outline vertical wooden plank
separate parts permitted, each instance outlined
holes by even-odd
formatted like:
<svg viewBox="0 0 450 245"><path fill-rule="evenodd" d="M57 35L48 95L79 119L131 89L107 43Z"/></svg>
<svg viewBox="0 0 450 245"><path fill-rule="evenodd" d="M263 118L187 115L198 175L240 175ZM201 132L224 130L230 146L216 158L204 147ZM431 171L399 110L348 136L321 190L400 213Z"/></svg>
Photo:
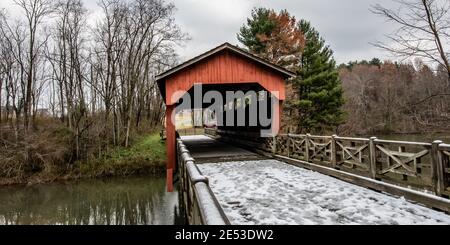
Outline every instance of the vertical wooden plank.
<svg viewBox="0 0 450 245"><path fill-rule="evenodd" d="M222 82L220 80L220 62L219 57L221 56L215 56L214 60L215 72L215 76L214 81L215 79L214 83L218 83Z"/></svg>
<svg viewBox="0 0 450 245"><path fill-rule="evenodd" d="M238 81L238 67L237 60L235 56L236 56L235 54L231 54L232 60L231 58L232 64L232 81L233 83L237 83Z"/></svg>
<svg viewBox="0 0 450 245"><path fill-rule="evenodd" d="M248 82L249 82L248 76L249 78L250 72L251 62L244 62L243 69L243 78L242 76L243 81Z"/></svg>
<svg viewBox="0 0 450 245"><path fill-rule="evenodd" d="M310 134L306 134L305 145L305 159L306 157L305 161L309 161L310 157L308 156L310 156L309 152L310 148Z"/></svg>
<svg viewBox="0 0 450 245"><path fill-rule="evenodd" d="M247 66L247 62L241 58L239 60L239 80L237 80L241 83L243 83L245 80L245 66Z"/></svg>
<svg viewBox="0 0 450 245"><path fill-rule="evenodd" d="M221 62L221 82L229 82L226 79L226 73L227 71L225 56L221 55L223 56L220 56Z"/></svg>
<svg viewBox="0 0 450 245"><path fill-rule="evenodd" d="M200 81L197 82L203 83L207 82L205 80L205 73L204 75L205 68L205 62L201 62L199 65L198 72L200 77Z"/></svg>
<svg viewBox="0 0 450 245"><path fill-rule="evenodd" d="M226 67L226 71L227 83L232 83L232 73L231 60L230 55L227 51L227 55L225 56L226 60L225 61Z"/></svg>
<svg viewBox="0 0 450 245"><path fill-rule="evenodd" d="M441 196L443 192L444 180L444 171L441 153L439 150L439 145L443 143L441 140L437 140L432 142L431 152L431 168L432 182L436 195Z"/></svg>
<svg viewBox="0 0 450 245"><path fill-rule="evenodd" d="M370 174L369 172L371 178L374 179L376 178L376 144L375 140L378 138L374 137L371 137L369 140L369 159L370 157L369 165L370 163L369 170Z"/></svg>
<svg viewBox="0 0 450 245"><path fill-rule="evenodd" d="M211 83L211 79L210 66L210 62L206 61L205 60L205 64L204 75L205 73L204 83L209 84Z"/></svg>
<svg viewBox="0 0 450 245"><path fill-rule="evenodd" d="M330 155L331 160L331 164L333 168L336 168L337 163L336 140L337 135L333 134L335 135L332 135L331 142L331 157Z"/></svg>
<svg viewBox="0 0 450 245"><path fill-rule="evenodd" d="M273 135L272 138L272 154L275 155L276 155L277 151L277 142L276 135Z"/></svg>
<svg viewBox="0 0 450 245"><path fill-rule="evenodd" d="M290 157L291 155L291 139L289 133L288 133L286 137L287 137L287 156Z"/></svg>
<svg viewBox="0 0 450 245"><path fill-rule="evenodd" d="M228 77L229 79L228 80L232 83L234 78L233 75L233 71L232 56L228 51L227 53L227 66L229 70Z"/></svg>
<svg viewBox="0 0 450 245"><path fill-rule="evenodd" d="M445 175L445 166L447 166L444 161L447 159L442 150L439 149L439 145L438 148L438 157L437 161L438 185L438 195L443 195L445 191L446 187L446 185L445 180L446 182Z"/></svg>

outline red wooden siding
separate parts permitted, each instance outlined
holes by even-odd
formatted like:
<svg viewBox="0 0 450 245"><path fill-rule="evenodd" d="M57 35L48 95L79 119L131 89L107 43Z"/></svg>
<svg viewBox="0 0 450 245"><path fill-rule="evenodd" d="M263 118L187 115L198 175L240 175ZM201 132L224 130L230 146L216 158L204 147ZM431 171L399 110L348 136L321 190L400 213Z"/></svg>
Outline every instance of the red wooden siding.
<svg viewBox="0 0 450 245"><path fill-rule="evenodd" d="M285 100L285 85L283 77L279 74L251 60L227 51L223 51L193 65L186 69L169 76L166 81L166 105L172 105L176 103L180 97L171 98L176 91L188 91L195 83L210 84L221 84L244 83L258 83L269 92L277 92L280 94L275 94L279 100Z"/></svg>
<svg viewBox="0 0 450 245"><path fill-rule="evenodd" d="M228 44L225 44L226 49L217 52L174 72L173 74L161 77L159 83L164 81L164 86L160 85L160 89L165 89L166 107L166 133L167 137L166 141L167 147L167 188L169 192L173 190L173 174L176 168L176 138L175 125L171 118L177 102L183 94L189 90L195 84L228 84L257 83L267 90L275 95L279 100L279 104L275 104L275 116L273 119L273 134L277 134L279 129L281 116L279 112L281 111L282 102L285 98L285 87L284 78L290 75L288 71L287 73L261 63L251 57L241 54Z"/></svg>

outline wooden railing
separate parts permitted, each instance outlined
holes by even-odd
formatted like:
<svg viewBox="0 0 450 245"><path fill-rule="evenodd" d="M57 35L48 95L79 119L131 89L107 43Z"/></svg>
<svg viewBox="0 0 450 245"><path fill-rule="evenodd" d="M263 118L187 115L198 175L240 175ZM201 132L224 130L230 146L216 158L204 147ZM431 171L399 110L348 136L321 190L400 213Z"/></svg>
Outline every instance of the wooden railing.
<svg viewBox="0 0 450 245"><path fill-rule="evenodd" d="M272 153L316 164L325 166L391 183L433 191L437 196L449 197L450 193L450 145L444 144L440 141L430 143L384 140L373 138L355 138L334 136L324 136L285 134L271 139L272 143Z"/></svg>
<svg viewBox="0 0 450 245"><path fill-rule="evenodd" d="M437 184L438 193L443 193L448 196L450 196L450 144L443 144L439 142L434 142L439 145L438 146L437 165L437 176L438 182L437 180L438 186Z"/></svg>
<svg viewBox="0 0 450 245"><path fill-rule="evenodd" d="M201 135L204 134L204 128L196 127L191 128L177 129L178 134L181 136Z"/></svg>
<svg viewBox="0 0 450 245"><path fill-rule="evenodd" d="M217 134L217 129L211 128L205 128L204 130L204 134L212 136L216 136Z"/></svg>
<svg viewBox="0 0 450 245"><path fill-rule="evenodd" d="M181 194L189 225L228 225L230 223L213 193L209 185L207 178L201 174L195 163L195 159L190 154L188 150L181 140L177 139L177 158L180 180L180 196Z"/></svg>

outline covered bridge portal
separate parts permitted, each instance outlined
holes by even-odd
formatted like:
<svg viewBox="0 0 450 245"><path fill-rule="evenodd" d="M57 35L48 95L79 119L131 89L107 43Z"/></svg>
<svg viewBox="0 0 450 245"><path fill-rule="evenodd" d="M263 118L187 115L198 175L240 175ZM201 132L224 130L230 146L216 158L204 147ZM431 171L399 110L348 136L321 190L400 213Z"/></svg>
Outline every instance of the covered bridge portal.
<svg viewBox="0 0 450 245"><path fill-rule="evenodd" d="M172 191L172 185L173 175L176 168L176 131L174 119L175 112L180 109L178 107L185 98L184 95L189 94L191 99L195 101L194 94L194 86L202 84L202 95L211 90L218 91L222 96L228 91L244 91L242 92L254 91L258 93L265 91L271 93L277 100L269 110L273 112L271 129L276 133L279 129L281 117L281 108L282 104L285 99L285 79L295 76L293 73L257 57L228 43L224 44L194 58L161 74L156 77L160 91L165 102L166 107L167 165L167 176L168 190ZM244 130L257 130L261 128L260 123L257 127L241 126L217 125L220 129L233 131ZM211 105L202 103L201 108L207 108ZM224 108L229 102L224 100ZM194 101L190 104L194 107ZM223 116L226 117L224 113L222 109Z"/></svg>

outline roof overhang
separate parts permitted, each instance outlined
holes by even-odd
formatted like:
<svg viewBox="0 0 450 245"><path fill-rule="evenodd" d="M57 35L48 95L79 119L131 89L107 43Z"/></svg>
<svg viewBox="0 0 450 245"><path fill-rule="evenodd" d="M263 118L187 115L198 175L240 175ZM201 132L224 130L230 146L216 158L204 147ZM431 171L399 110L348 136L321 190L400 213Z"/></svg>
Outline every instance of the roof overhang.
<svg viewBox="0 0 450 245"><path fill-rule="evenodd" d="M233 52L246 57L254 61L270 68L279 72L283 74L288 78L290 77L294 77L296 74L277 65L271 63L250 53L228 43L225 43L211 50L193 58L187 61L164 72L156 76L156 80L159 81L192 65L211 56L224 50L229 50Z"/></svg>
<svg viewBox="0 0 450 245"><path fill-rule="evenodd" d="M287 79L292 78L296 76L296 74L280 66L274 64L252 54L229 43L225 43L221 45L189 60L166 71L156 76L155 78L158 84L161 93L165 98L165 83L166 79L172 75L181 71L197 63L225 50L227 50L231 52L247 58L280 74Z"/></svg>

